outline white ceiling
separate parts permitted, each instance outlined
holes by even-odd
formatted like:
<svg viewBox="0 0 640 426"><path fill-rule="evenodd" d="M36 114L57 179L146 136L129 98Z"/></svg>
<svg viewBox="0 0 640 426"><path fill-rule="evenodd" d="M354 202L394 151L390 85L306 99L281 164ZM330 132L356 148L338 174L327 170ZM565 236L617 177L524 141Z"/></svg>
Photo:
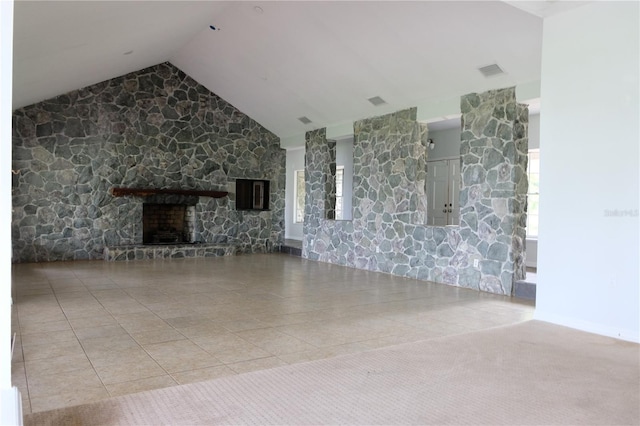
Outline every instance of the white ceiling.
<svg viewBox="0 0 640 426"><path fill-rule="evenodd" d="M208 26L211 16L215 16L222 4L211 2L174 2L82 1L25 1L16 0L14 6L14 33L13 104L14 108L20 107L169 60L177 52L204 28ZM129 55L123 54L131 50L135 51Z"/></svg>
<svg viewBox="0 0 640 426"><path fill-rule="evenodd" d="M294 138L313 128L330 126L472 92L533 82L540 79L542 17L560 2L543 2L537 11L499 1L347 2L301 1L297 2L117 1L16 1L14 23L14 109L98 82L166 61L170 62L282 138ZM503 75L485 78L476 68L497 62L505 71ZM380 95L388 104L374 107L366 99ZM305 125L296 119L303 115L313 122Z"/></svg>

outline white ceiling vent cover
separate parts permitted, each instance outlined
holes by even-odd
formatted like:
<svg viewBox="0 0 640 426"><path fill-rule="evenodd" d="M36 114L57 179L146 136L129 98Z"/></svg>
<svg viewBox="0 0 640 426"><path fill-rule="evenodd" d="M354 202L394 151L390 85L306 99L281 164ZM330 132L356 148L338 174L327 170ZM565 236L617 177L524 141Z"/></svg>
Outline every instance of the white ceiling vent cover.
<svg viewBox="0 0 640 426"><path fill-rule="evenodd" d="M379 96L374 96L376 97L369 98L368 101L375 106L380 106L378 105L386 104L386 101Z"/></svg>
<svg viewBox="0 0 640 426"><path fill-rule="evenodd" d="M308 117L304 116L300 117L297 119L304 124L308 124L312 122Z"/></svg>
<svg viewBox="0 0 640 426"><path fill-rule="evenodd" d="M504 74L503 70L499 65L495 64L491 64L491 65L484 66L477 69L486 77L489 77L497 75Z"/></svg>

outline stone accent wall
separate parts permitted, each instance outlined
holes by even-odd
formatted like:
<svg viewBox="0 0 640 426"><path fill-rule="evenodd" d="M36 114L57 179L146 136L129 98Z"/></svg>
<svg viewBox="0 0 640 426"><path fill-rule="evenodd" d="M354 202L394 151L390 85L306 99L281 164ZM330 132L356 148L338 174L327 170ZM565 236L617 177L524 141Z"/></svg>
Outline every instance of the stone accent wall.
<svg viewBox="0 0 640 426"><path fill-rule="evenodd" d="M328 201L331 191L331 187L327 185L327 181L331 179L331 163L335 164L335 155L332 155L332 146L326 138L326 128L306 132L305 139L305 215L303 225L303 256L318 261L321 253L329 255L333 248L325 243L326 236L340 226L340 222L330 221L326 219L331 206ZM325 236L324 240L318 239Z"/></svg>
<svg viewBox="0 0 640 426"><path fill-rule="evenodd" d="M327 162L331 160L331 147L327 142L324 129L308 132L306 139L306 199L303 250L303 257L333 263L509 295L513 285L524 265L524 231L527 184L525 175L527 147L526 109L516 105L514 88L463 96L462 109L464 122L461 165L462 180L460 198L462 220L460 227L440 227L426 226L426 128L417 123L415 108L354 123L354 156L353 221L326 220L324 201L328 191L323 185L324 177L330 173ZM478 259L478 267L473 266Z"/></svg>
<svg viewBox="0 0 640 426"><path fill-rule="evenodd" d="M525 259L526 247L526 229L528 205L527 201L528 183L529 185L527 172L528 164L528 131L529 113L527 105L517 104L517 110L516 121L514 125L514 140L516 151L513 163L516 171L513 180L516 186L515 195L510 213L513 214L515 227L514 232L514 237L512 241L512 249L514 265L514 275L513 282L526 279L526 263Z"/></svg>
<svg viewBox="0 0 640 426"><path fill-rule="evenodd" d="M495 293L511 294L514 281L524 278L524 249L526 218L526 197L528 186L526 171L528 148L527 126L528 122L528 109L516 103L514 88L463 96L461 100L462 121L463 125L461 137L461 167L460 210L461 218L460 235L467 244L467 253L481 256L479 289ZM466 273L465 280L472 279L470 275Z"/></svg>
<svg viewBox="0 0 640 426"><path fill-rule="evenodd" d="M13 177L13 220L12 225L13 261L22 262L102 258L104 247L142 244L142 206L144 197L113 197L109 191L113 187L193 189L230 191L229 197L220 198L196 197L195 239L199 242L237 245L239 252L275 251L284 240L285 155L276 136L170 64L164 63L159 65L65 94L15 111L13 117L13 169L21 172ZM236 178L270 179L270 212L235 211L234 191ZM162 196L148 202L175 202L172 197Z"/></svg>
<svg viewBox="0 0 640 426"><path fill-rule="evenodd" d="M158 259L166 259L204 257L215 257L232 255L236 254L236 250L234 246L226 244L213 244L187 244L165 245L145 245L105 247L104 252L104 260L109 261L128 261Z"/></svg>

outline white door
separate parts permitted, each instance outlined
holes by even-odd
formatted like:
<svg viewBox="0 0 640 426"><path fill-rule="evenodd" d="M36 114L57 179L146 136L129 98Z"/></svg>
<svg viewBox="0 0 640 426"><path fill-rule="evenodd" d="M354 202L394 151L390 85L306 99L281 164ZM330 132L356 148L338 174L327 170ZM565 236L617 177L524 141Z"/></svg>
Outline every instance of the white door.
<svg viewBox="0 0 640 426"><path fill-rule="evenodd" d="M428 225L439 226L444 226L447 224L448 210L448 194L449 166L447 160L428 162L427 169L427 177L428 185L427 189L428 201L427 210L428 220Z"/></svg>
<svg viewBox="0 0 640 426"><path fill-rule="evenodd" d="M460 185L460 162L459 158L454 160L449 160L449 166L448 170L449 176L449 189L448 198L449 202L448 213L448 219L447 224L452 225L459 225L460 221L459 195Z"/></svg>

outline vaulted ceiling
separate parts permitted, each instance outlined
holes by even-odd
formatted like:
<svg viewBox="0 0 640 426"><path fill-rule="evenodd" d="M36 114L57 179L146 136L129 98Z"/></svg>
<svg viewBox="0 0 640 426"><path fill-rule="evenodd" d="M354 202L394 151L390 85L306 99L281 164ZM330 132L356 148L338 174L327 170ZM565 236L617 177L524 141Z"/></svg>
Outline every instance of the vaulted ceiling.
<svg viewBox="0 0 640 426"><path fill-rule="evenodd" d="M162 62L168 61L284 139L294 140L310 129L347 123L357 119L459 96L466 93L539 81L541 64L542 16L562 10L558 2L527 2L477 1L370 2L169 1L16 1L14 23L14 108L23 106ZM485 78L477 68L497 63L505 73ZM375 107L367 99L380 96L387 103ZM303 115L312 122L305 125L297 119Z"/></svg>

